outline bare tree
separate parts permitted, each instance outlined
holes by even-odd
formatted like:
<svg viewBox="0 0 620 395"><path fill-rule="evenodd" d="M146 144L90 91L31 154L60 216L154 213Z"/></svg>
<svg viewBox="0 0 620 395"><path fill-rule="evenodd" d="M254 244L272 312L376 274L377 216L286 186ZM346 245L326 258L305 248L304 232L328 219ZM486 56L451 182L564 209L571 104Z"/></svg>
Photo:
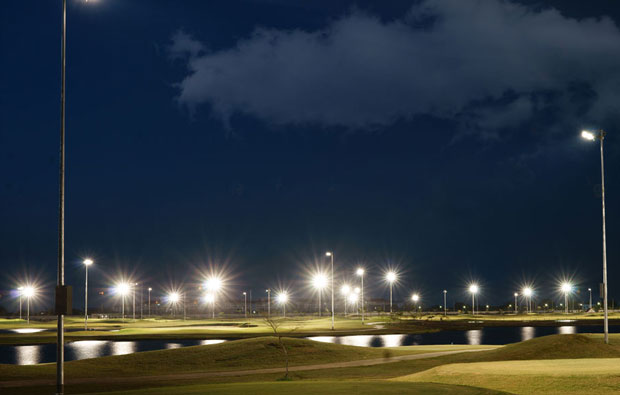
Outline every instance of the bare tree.
<svg viewBox="0 0 620 395"><path fill-rule="evenodd" d="M285 374L284 379L289 379L289 356L288 351L282 339L282 335L278 330L282 323L282 321L271 318L265 318L264 321L273 331L278 340L279 344L283 351L285 358Z"/></svg>

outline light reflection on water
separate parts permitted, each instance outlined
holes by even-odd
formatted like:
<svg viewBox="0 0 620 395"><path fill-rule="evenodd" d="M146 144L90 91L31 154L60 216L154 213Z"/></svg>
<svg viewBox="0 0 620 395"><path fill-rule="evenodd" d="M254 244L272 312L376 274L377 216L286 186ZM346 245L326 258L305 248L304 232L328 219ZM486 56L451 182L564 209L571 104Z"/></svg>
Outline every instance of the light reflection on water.
<svg viewBox="0 0 620 395"><path fill-rule="evenodd" d="M200 345L206 345L219 344L224 342L227 340L219 339L209 339L207 340L202 340L200 341Z"/></svg>
<svg viewBox="0 0 620 395"><path fill-rule="evenodd" d="M529 327L522 327L521 330L521 341L524 341L529 340L535 337L535 333L536 333L535 327L527 326Z"/></svg>
<svg viewBox="0 0 620 395"><path fill-rule="evenodd" d="M66 345L67 351L74 351L77 360L83 359L99 357L103 354L103 348L110 343L109 341L97 340L85 340L81 341L72 342Z"/></svg>
<svg viewBox="0 0 620 395"><path fill-rule="evenodd" d="M40 354L41 350L39 345L31 345L29 346L16 346L16 356L17 364L22 365L29 365L38 363L40 358Z"/></svg>
<svg viewBox="0 0 620 395"><path fill-rule="evenodd" d="M132 341L114 341L116 342L112 342L111 353L110 355L121 355L130 354L136 352L135 350L136 346L136 342Z"/></svg>
<svg viewBox="0 0 620 395"><path fill-rule="evenodd" d="M563 326L557 328L558 330L558 334L573 334L577 333L577 327L575 326Z"/></svg>
<svg viewBox="0 0 620 395"><path fill-rule="evenodd" d="M482 344L483 333L482 329L479 329L475 330L469 330L465 333L467 340L467 344L474 345L478 345Z"/></svg>

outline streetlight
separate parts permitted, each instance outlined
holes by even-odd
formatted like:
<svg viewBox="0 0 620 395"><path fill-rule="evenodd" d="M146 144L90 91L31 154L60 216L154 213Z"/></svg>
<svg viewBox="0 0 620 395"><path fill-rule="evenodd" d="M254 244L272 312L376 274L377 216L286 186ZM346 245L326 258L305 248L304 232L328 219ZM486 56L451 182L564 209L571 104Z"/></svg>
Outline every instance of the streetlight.
<svg viewBox="0 0 620 395"><path fill-rule="evenodd" d="M149 318L151 315L151 293L152 289L150 286L148 289L148 312Z"/></svg>
<svg viewBox="0 0 620 395"><path fill-rule="evenodd" d="M135 321L136 311L136 290L138 283L134 283L133 285L132 283L132 288L133 304L133 308L132 312L133 316L132 320Z"/></svg>
<svg viewBox="0 0 620 395"><path fill-rule="evenodd" d="M271 305L270 300L270 295L271 291L270 289L266 289L266 292L268 296L267 306L268 308L268 318L270 318L270 309Z"/></svg>
<svg viewBox="0 0 620 395"><path fill-rule="evenodd" d="M88 301L88 267L94 263L91 259L84 259L83 263L85 267L85 309L84 326L85 332L87 329L87 323L88 315L87 311L88 307L87 303Z"/></svg>
<svg viewBox="0 0 620 395"><path fill-rule="evenodd" d="M27 324L29 324L30 301L30 299L34 296L35 292L35 289L31 286L27 286L23 288L23 293L24 295L27 299Z"/></svg>
<svg viewBox="0 0 620 395"><path fill-rule="evenodd" d="M364 324L364 278L365 270L361 267L357 269L356 273L361 279L361 306L362 324Z"/></svg>
<svg viewBox="0 0 620 395"><path fill-rule="evenodd" d="M414 304L414 309L416 307L415 305L418 303L419 299L419 295L417 294L413 294L411 298Z"/></svg>
<svg viewBox="0 0 620 395"><path fill-rule="evenodd" d="M525 287L522 292L525 297L526 297L527 303L527 312L530 313L531 313L531 296L533 292L533 290L529 287Z"/></svg>
<svg viewBox="0 0 620 395"><path fill-rule="evenodd" d="M478 285L474 284L473 284L469 286L469 291L472 295L472 314L475 315L475 296L479 290L479 289Z"/></svg>
<svg viewBox="0 0 620 395"><path fill-rule="evenodd" d="M288 301L288 296L287 292L283 291L279 293L276 298L277 302L282 305L283 309L283 316L285 319L286 315L286 304Z"/></svg>
<svg viewBox="0 0 620 395"><path fill-rule="evenodd" d="M322 273L318 273L314 275L312 279L312 283L314 287L318 292L318 313L319 317L321 317L322 311L321 296L323 289L327 286L328 280L326 276Z"/></svg>
<svg viewBox="0 0 620 395"><path fill-rule="evenodd" d="M205 288L209 294L213 295L212 308L212 318L215 319L215 300L217 293L221 290L223 283L219 277L215 276L210 276L205 282Z"/></svg>
<svg viewBox="0 0 620 395"><path fill-rule="evenodd" d="M246 320L247 318L247 293L245 292L243 292L244 300L244 313Z"/></svg>
<svg viewBox="0 0 620 395"><path fill-rule="evenodd" d="M122 305L121 312L123 322L124 321L125 315L125 298L128 293L129 293L130 289L130 285L127 283L119 283L115 288L115 292L121 295Z"/></svg>
<svg viewBox="0 0 620 395"><path fill-rule="evenodd" d="M568 295L571 291L572 293L572 285L569 283L565 282L561 284L561 289L565 296L565 314L568 314Z"/></svg>
<svg viewBox="0 0 620 395"><path fill-rule="evenodd" d="M24 287L21 286L16 289L18 289L19 299L19 318L21 321L22 317L22 299L23 291Z"/></svg>
<svg viewBox="0 0 620 395"><path fill-rule="evenodd" d="M519 313L518 312L518 293L516 292L514 293L515 303L514 305L515 309L515 314Z"/></svg>
<svg viewBox="0 0 620 395"><path fill-rule="evenodd" d="M343 296L345 300L344 307L344 315L347 316L347 304L346 302L348 297L351 292L351 289L349 285L345 284L341 287L341 293Z"/></svg>
<svg viewBox="0 0 620 395"><path fill-rule="evenodd" d="M335 319L334 300L334 254L330 251L326 252L326 256L331 258L331 286L330 284L331 292L331 304L332 322L331 329L334 330Z"/></svg>
<svg viewBox="0 0 620 395"><path fill-rule="evenodd" d="M584 130L580 135L585 139L591 141L598 139L600 143L601 171L601 178L602 182L601 186L602 200L602 226L603 258L603 292L604 314L604 335L605 343L609 344L608 331L608 298L607 275L606 237L605 203L605 188L604 165L604 140L606 133L605 131L601 130L595 133Z"/></svg>
<svg viewBox="0 0 620 395"><path fill-rule="evenodd" d="M215 319L214 309L215 301L215 295L212 293L208 293L204 295L203 300L204 298L205 303L213 305L212 306L212 319Z"/></svg>
<svg viewBox="0 0 620 395"><path fill-rule="evenodd" d="M590 288L588 288L589 294L589 308L591 311L592 307L592 289Z"/></svg>
<svg viewBox="0 0 620 395"><path fill-rule="evenodd" d="M447 290L443 290L444 300L444 316L447 316Z"/></svg>
<svg viewBox="0 0 620 395"><path fill-rule="evenodd" d="M389 284L390 296L390 313L394 312L393 311L393 303L392 305L393 297L392 299L393 291L393 283L396 281L397 277L396 273L392 271L388 271L386 274L386 280L387 280Z"/></svg>

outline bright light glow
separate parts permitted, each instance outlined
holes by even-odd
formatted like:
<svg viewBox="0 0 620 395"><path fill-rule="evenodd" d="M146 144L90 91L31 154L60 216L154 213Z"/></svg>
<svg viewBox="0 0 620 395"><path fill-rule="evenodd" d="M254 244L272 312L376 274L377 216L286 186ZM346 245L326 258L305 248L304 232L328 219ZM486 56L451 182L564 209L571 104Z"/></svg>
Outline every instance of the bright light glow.
<svg viewBox="0 0 620 395"><path fill-rule="evenodd" d="M280 304L286 304L288 301L288 294L285 292L280 292L276 297L277 302Z"/></svg>
<svg viewBox="0 0 620 395"><path fill-rule="evenodd" d="M564 282L563 284L562 282L561 289L564 294L572 292L572 285L570 283Z"/></svg>
<svg viewBox="0 0 620 395"><path fill-rule="evenodd" d="M328 279L326 275L322 273L318 273L314 275L312 279L312 283L313 287L319 290L321 290L327 286L328 284Z"/></svg>
<svg viewBox="0 0 620 395"><path fill-rule="evenodd" d="M533 291L530 287L525 287L522 292L524 296L529 297L532 295Z"/></svg>
<svg viewBox="0 0 620 395"><path fill-rule="evenodd" d="M326 256L329 257L333 256L332 255L332 252L326 252Z"/></svg>
<svg viewBox="0 0 620 395"><path fill-rule="evenodd" d="M365 272L365 271L363 268L359 268L356 270L356 274L359 276L363 276Z"/></svg>
<svg viewBox="0 0 620 395"><path fill-rule="evenodd" d="M178 303L180 299L180 295L176 292L173 292L168 295L168 301L171 303Z"/></svg>
<svg viewBox="0 0 620 395"><path fill-rule="evenodd" d="M350 286L346 284L341 287L341 291L342 295L346 296L350 294L351 290Z"/></svg>
<svg viewBox="0 0 620 395"><path fill-rule="evenodd" d="M354 304L358 301L358 294L353 293L349 293L351 294L347 295L347 300L349 303Z"/></svg>
<svg viewBox="0 0 620 395"><path fill-rule="evenodd" d="M361 291L359 287L355 287L354 292L356 294L360 294Z"/></svg>
<svg viewBox="0 0 620 395"><path fill-rule="evenodd" d="M476 284L471 284L469 288L469 292L474 294L478 293L479 289L478 285Z"/></svg>
<svg viewBox="0 0 620 395"><path fill-rule="evenodd" d="M596 137L595 136L593 133L585 130L584 129L581 133L581 137L585 139L590 141L594 141Z"/></svg>
<svg viewBox="0 0 620 395"><path fill-rule="evenodd" d="M413 302L418 302L419 300L419 295L417 294L413 294L411 298Z"/></svg>
<svg viewBox="0 0 620 395"><path fill-rule="evenodd" d="M242 293L244 296L248 294L245 292Z"/></svg>
<svg viewBox="0 0 620 395"><path fill-rule="evenodd" d="M150 287L149 286L148 291L152 291L152 288Z"/></svg>
<svg viewBox="0 0 620 395"><path fill-rule="evenodd" d="M89 259L85 259L83 262L84 265L89 266L93 264L93 260Z"/></svg>
<svg viewBox="0 0 620 395"><path fill-rule="evenodd" d="M397 278L396 272L390 271L386 273L386 280L391 283L395 282Z"/></svg>
<svg viewBox="0 0 620 395"><path fill-rule="evenodd" d="M222 285L222 281L219 277L213 276L207 279L204 285L205 285L206 290L212 293L216 293L221 289Z"/></svg>
<svg viewBox="0 0 620 395"><path fill-rule="evenodd" d="M205 303L212 304L215 302L215 295L211 293L208 293L203 296L203 300Z"/></svg>
<svg viewBox="0 0 620 395"><path fill-rule="evenodd" d="M518 297L518 293L515 292L514 295L516 297Z"/></svg>
<svg viewBox="0 0 620 395"><path fill-rule="evenodd" d="M115 286L115 292L122 296L129 294L131 286L127 283L121 283Z"/></svg>
<svg viewBox="0 0 620 395"><path fill-rule="evenodd" d="M27 286L23 288L22 294L28 298L32 297L35 293L35 289L31 286Z"/></svg>

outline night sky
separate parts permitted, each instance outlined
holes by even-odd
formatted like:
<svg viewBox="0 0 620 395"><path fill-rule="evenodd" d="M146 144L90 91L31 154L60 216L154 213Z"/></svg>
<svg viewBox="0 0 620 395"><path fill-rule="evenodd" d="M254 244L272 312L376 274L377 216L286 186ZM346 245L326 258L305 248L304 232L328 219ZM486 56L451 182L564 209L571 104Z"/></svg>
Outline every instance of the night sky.
<svg viewBox="0 0 620 395"><path fill-rule="evenodd" d="M251 288L261 296L266 287L288 286L296 297L303 297L309 269L322 262L325 250L334 250L337 270L351 279L357 263L365 264L373 296L387 295L380 277L386 267L397 268L402 275L395 293L399 299L419 290L426 303L440 303L444 287L452 298L466 300L465 285L475 279L482 288L482 302L503 303L525 282L533 283L540 295L554 295L559 279L570 278L583 290L598 287L602 269L599 145L580 139L581 128L605 129L608 253L610 298L619 297L620 186L620 5L615 1L473 1L451 0L399 1L260 1L68 0L66 264L67 282L75 286L76 307L81 305L84 257L95 259L89 278L94 287L108 287L121 272L157 289L172 285L199 283L208 267L227 269L231 296ZM5 304L10 298L6 293L27 277L52 290L56 280L61 1L4 1L0 6L0 286Z"/></svg>

